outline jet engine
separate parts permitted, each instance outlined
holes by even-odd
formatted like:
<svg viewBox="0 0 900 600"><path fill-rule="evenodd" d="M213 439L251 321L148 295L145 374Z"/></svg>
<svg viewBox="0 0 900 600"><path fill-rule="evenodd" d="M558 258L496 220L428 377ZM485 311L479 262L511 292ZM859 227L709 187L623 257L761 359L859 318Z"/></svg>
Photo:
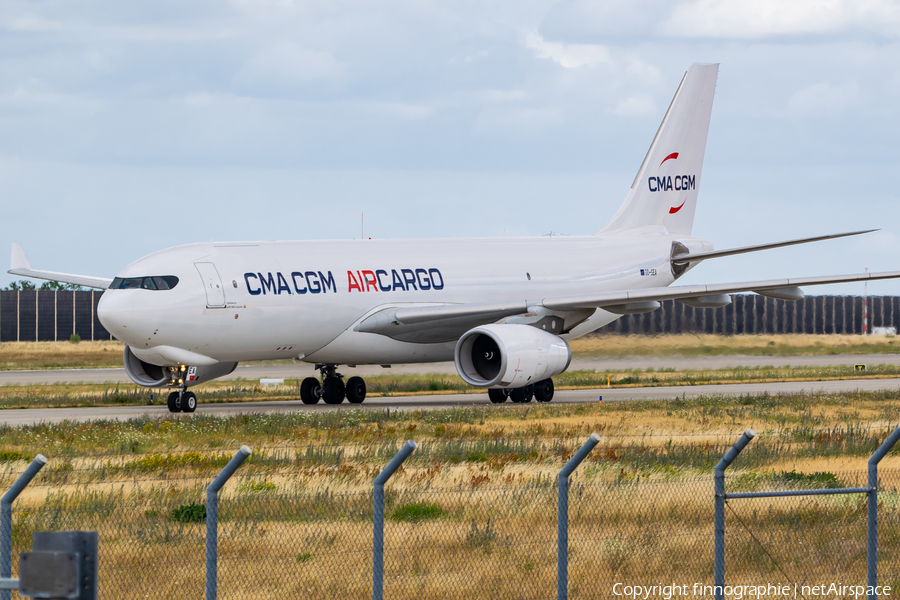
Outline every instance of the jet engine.
<svg viewBox="0 0 900 600"><path fill-rule="evenodd" d="M460 337L455 350L455 361L459 375L470 385L492 388L520 388L551 377L565 371L571 362L571 351L566 341L555 335L528 325L516 324L493 324L474 328Z"/></svg>
<svg viewBox="0 0 900 600"><path fill-rule="evenodd" d="M138 358L134 354L129 346L125 346L123 354L124 367L129 378L134 382L139 385L147 387L161 387L169 385L170 381L167 377L166 368L148 363L143 361Z"/></svg>
<svg viewBox="0 0 900 600"><path fill-rule="evenodd" d="M206 366L189 366L185 365L167 366L159 366L140 359L129 346L125 346L123 357L124 366L127 374L132 381L139 385L147 387L188 387L230 374L237 366L238 362L218 363Z"/></svg>

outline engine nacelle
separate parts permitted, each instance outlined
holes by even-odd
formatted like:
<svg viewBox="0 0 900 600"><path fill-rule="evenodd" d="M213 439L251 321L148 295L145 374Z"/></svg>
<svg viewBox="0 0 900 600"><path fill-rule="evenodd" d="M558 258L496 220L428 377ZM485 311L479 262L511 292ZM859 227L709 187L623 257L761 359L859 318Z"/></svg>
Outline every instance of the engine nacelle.
<svg viewBox="0 0 900 600"><path fill-rule="evenodd" d="M185 365L165 366L159 366L143 360L128 346L126 346L123 355L124 366L127 374L132 381L139 385L147 387L189 387L227 375L233 372L237 366L238 362L221 363L205 366L189 366Z"/></svg>
<svg viewBox="0 0 900 600"><path fill-rule="evenodd" d="M495 388L520 388L564 372L571 362L571 351L566 341L555 335L529 325L513 324L493 324L474 328L463 335L456 344L455 355L456 367L461 378L472 386Z"/></svg>
<svg viewBox="0 0 900 600"><path fill-rule="evenodd" d="M142 361L134 354L129 346L125 346L123 354L123 361L126 372L130 379L139 385L147 387L160 387L169 385L168 372L167 368Z"/></svg>

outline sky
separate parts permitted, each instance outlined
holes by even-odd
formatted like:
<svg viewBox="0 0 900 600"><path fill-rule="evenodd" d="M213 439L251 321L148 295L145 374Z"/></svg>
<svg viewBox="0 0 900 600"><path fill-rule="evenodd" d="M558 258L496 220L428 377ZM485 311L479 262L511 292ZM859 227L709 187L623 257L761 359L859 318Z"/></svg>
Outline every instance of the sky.
<svg viewBox="0 0 900 600"><path fill-rule="evenodd" d="M692 62L721 62L693 232L722 248L869 228L881 230L864 236L705 262L679 282L706 283L900 269L896 142L900 126L900 3L884 0L592 0L512 0L436 2L425 0L159 0L151 3L105 0L0 0L0 249L20 241L35 268L111 278L128 263L164 247L212 240L347 239L365 237L398 238L589 235L611 218L624 198L683 73ZM862 284L808 288L807 293L862 294ZM900 282L872 282L869 294L900 294ZM2 274L0 288L18 278Z"/></svg>

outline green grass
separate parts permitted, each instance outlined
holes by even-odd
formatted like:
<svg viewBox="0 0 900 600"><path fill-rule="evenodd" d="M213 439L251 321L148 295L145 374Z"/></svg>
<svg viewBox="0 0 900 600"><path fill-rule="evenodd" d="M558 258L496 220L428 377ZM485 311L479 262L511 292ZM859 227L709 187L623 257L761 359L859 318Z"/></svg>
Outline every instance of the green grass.
<svg viewBox="0 0 900 600"><path fill-rule="evenodd" d="M396 508L391 516L394 521L401 521L414 523L430 519L435 519L443 517L445 513L441 507L434 503L416 502L402 505Z"/></svg>

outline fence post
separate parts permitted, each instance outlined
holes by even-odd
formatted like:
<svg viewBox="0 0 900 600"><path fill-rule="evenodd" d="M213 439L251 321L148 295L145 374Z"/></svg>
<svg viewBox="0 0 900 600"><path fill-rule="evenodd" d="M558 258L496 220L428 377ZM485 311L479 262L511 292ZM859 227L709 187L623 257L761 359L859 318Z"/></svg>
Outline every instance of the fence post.
<svg viewBox="0 0 900 600"><path fill-rule="evenodd" d="M10 578L12 569L12 504L48 461L43 455L38 454L31 463L4 495L0 499L0 533L3 537L0 541L0 578ZM1 590L0 595L0 600L11 600L11 590Z"/></svg>
<svg viewBox="0 0 900 600"><path fill-rule="evenodd" d="M372 596L373 600L383 600L383 570L384 548L384 485L405 460L418 446L410 439L393 458L380 474L374 480L373 507L373 581Z"/></svg>
<svg viewBox="0 0 900 600"><path fill-rule="evenodd" d="M247 446L243 445L207 488L206 513L206 600L215 600L217 596L217 569L218 497L218 492L253 451Z"/></svg>
<svg viewBox="0 0 900 600"><path fill-rule="evenodd" d="M900 427L899 425L868 460L868 489L867 498L867 587L873 590L877 584L877 512L878 464L892 448L900 438ZM873 593L868 595L869 600L876 600L877 596Z"/></svg>
<svg viewBox="0 0 900 600"><path fill-rule="evenodd" d="M599 442L600 438L597 433L592 433L586 442L566 464L558 475L558 554L557 595L558 600L566 600L568 596L568 503L569 477Z"/></svg>
<svg viewBox="0 0 900 600"><path fill-rule="evenodd" d="M714 600L724 600L724 578L725 512L725 471L739 454L757 434L749 427L717 464L714 469L715 505L714 527L715 531L714 564Z"/></svg>

